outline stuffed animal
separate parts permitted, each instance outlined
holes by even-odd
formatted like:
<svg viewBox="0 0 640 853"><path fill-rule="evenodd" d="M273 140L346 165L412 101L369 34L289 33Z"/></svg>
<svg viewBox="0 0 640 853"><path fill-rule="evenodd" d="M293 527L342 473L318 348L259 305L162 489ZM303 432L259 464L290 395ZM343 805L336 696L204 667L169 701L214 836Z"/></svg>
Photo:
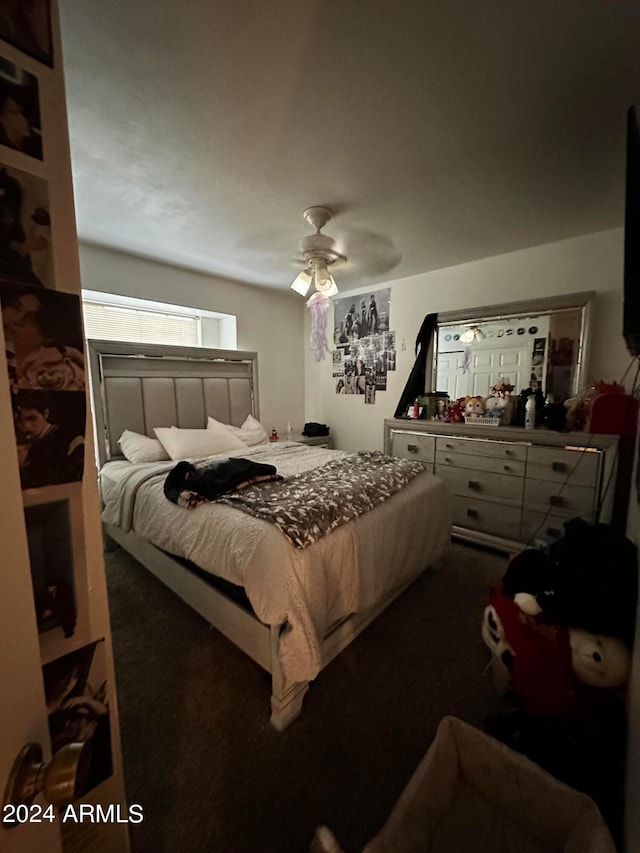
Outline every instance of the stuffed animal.
<svg viewBox="0 0 640 853"><path fill-rule="evenodd" d="M485 399L485 414L489 417L502 417L509 405L509 400L507 397L497 396L493 396Z"/></svg>
<svg viewBox="0 0 640 853"><path fill-rule="evenodd" d="M465 398L460 398L451 405L448 414L448 421L456 423L464 421L464 408Z"/></svg>
<svg viewBox="0 0 640 853"><path fill-rule="evenodd" d="M636 547L631 541L605 524L593 525L577 517L564 523L564 535L545 552L536 548L524 550L512 560L502 580L505 593L516 601L524 612L534 615L542 611L554 622L570 628L583 629L594 635L620 637L629 649L633 646L636 605L638 591Z"/></svg>
<svg viewBox="0 0 640 853"><path fill-rule="evenodd" d="M483 638L493 653L508 670L513 688L531 714L547 717L575 715L577 708L573 687L573 677L571 665L571 651L567 629L554 625L543 619L528 617L523 614L513 600L499 587L490 592L489 606L485 610L485 624L482 632ZM491 622L497 627L491 629Z"/></svg>
<svg viewBox="0 0 640 853"><path fill-rule="evenodd" d="M485 609L482 630L482 637L494 656L507 671L512 687L530 714L546 717L571 716L595 703L594 694L589 688L606 689L610 692L626 684L630 674L631 654L619 638L592 635L588 632L552 624L544 615L534 617L525 615L514 601L500 588L495 588L490 595L489 604Z"/></svg>
<svg viewBox="0 0 640 853"><path fill-rule="evenodd" d="M464 399L464 413L465 417L475 417L482 416L485 411L485 402L483 397L479 396L466 396Z"/></svg>
<svg viewBox="0 0 640 853"><path fill-rule="evenodd" d="M483 638L492 651L510 670L514 687L531 713L545 715L565 714L580 710L594 701L592 688L617 689L627 683L630 674L637 592L636 550L634 544L605 524L592 525L580 518L565 522L565 535L545 551L537 548L526 549L511 560L501 588L492 591L482 631Z"/></svg>

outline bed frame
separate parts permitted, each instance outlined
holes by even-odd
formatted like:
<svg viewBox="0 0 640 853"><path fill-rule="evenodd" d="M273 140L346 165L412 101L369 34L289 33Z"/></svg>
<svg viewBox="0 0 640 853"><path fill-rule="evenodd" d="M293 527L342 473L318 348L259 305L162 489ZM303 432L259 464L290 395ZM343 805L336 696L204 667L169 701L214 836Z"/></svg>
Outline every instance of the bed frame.
<svg viewBox="0 0 640 853"><path fill-rule="evenodd" d="M100 466L111 459L120 458L116 439L127 429L154 437L153 428L176 425L182 428L205 428L208 416L239 427L249 413L259 418L257 356L252 352L130 344L90 339L88 350L97 452ZM105 523L105 547L121 546L191 607L272 676L271 724L280 732L300 713L309 682L290 682L284 675L279 656L279 636L285 625L269 626L175 559L136 534ZM368 610L351 615L333 626L324 638L322 659L324 667L335 657L410 584L405 584Z"/></svg>

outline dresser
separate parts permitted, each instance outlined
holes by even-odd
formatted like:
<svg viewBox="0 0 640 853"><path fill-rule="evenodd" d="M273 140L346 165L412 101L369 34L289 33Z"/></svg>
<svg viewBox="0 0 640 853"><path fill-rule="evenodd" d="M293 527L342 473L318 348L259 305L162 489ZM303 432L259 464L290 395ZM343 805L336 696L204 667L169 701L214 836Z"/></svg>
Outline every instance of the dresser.
<svg viewBox="0 0 640 853"><path fill-rule="evenodd" d="M384 449L386 454L421 460L439 477L448 483L453 497L453 534L461 539L510 551L519 549L535 540L554 541L563 535L563 522L577 515L591 522L612 520L619 437L578 432L560 433L544 430L528 430L518 427L487 427L390 418L384 422Z"/></svg>

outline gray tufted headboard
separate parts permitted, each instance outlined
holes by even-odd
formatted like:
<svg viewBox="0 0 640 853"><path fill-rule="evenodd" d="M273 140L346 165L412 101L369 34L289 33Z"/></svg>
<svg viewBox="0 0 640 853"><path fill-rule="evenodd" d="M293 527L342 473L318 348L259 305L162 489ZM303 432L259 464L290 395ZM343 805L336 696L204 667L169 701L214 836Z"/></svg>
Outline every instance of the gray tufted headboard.
<svg viewBox="0 0 640 853"><path fill-rule="evenodd" d="M88 340L88 351L92 399L96 430L96 442L100 466L112 458L120 456L117 440L125 429L154 437L153 427L206 428L208 415L224 423L240 426L249 413L259 418L258 397L257 354L252 352L124 343L110 341Z"/></svg>

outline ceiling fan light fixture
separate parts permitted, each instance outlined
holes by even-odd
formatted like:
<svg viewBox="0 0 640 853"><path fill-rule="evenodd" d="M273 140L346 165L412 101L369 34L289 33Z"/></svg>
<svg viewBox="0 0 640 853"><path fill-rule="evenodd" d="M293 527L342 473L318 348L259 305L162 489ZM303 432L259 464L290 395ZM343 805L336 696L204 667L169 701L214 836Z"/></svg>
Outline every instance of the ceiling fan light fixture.
<svg viewBox="0 0 640 853"><path fill-rule="evenodd" d="M336 283L332 276L329 273L327 280L321 285L316 282L316 290L328 297L336 295L339 293Z"/></svg>
<svg viewBox="0 0 640 853"><path fill-rule="evenodd" d="M296 277L291 285L291 288L302 296L306 296L311 284L313 276L309 270L303 270Z"/></svg>
<svg viewBox="0 0 640 853"><path fill-rule="evenodd" d="M328 270L326 260L322 259L316 259L314 263L315 277L315 284L316 290L323 292L329 289L333 280Z"/></svg>

